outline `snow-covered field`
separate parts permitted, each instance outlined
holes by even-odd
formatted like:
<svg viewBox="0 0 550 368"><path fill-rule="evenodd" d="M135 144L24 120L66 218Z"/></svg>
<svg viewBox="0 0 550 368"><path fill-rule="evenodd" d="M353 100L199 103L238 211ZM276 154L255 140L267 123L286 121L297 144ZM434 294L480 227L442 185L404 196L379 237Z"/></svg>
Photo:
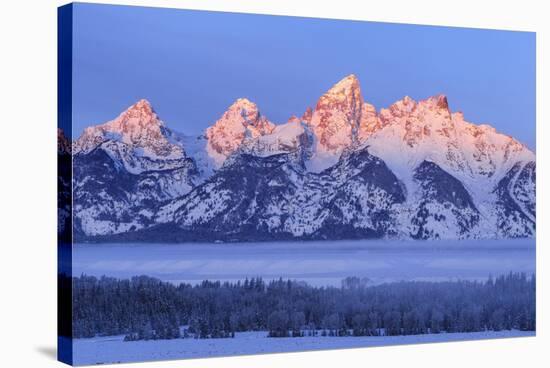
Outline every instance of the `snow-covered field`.
<svg viewBox="0 0 550 368"><path fill-rule="evenodd" d="M460 333L378 337L313 337L291 338L266 338L267 332L249 332L237 333L235 338L198 340L190 338L186 339L123 342L123 336L117 336L74 340L74 365L88 365L102 363L111 363L207 357L285 352L368 347L395 345L474 340L501 338L535 336L535 332L513 331L492 332Z"/></svg>
<svg viewBox="0 0 550 368"><path fill-rule="evenodd" d="M104 275L126 278L142 274L159 278L166 281L196 283L205 279L216 280L241 280L247 277L261 276L267 279L283 277L306 281L314 286L340 285L341 280L348 276L369 277L373 284L401 280L423 280L438 281L462 279L484 280L490 275L498 275L512 271L535 273L535 239L498 241L484 240L449 241L356 241L196 244L78 244L74 246L73 261L73 274ZM266 338L266 332L238 333L234 339L185 339L124 342L122 336L104 337L74 340L74 359L76 365L221 356L396 345L527 336L533 336L534 332L503 331L497 332L462 333L379 337L334 337Z"/></svg>
<svg viewBox="0 0 550 368"><path fill-rule="evenodd" d="M484 280L490 275L495 276L512 271L517 272L535 273L535 239L512 240L417 241L395 241L381 240L359 241L327 241L259 243L189 244L78 244L73 247L73 275L78 276L83 273L97 276L106 275L123 278L144 274L167 281L196 283L205 279L229 281L259 276L269 279L282 277L306 281L313 285L340 285L340 281L347 276L369 277L373 284L401 280L418 280L441 281L461 279Z"/></svg>

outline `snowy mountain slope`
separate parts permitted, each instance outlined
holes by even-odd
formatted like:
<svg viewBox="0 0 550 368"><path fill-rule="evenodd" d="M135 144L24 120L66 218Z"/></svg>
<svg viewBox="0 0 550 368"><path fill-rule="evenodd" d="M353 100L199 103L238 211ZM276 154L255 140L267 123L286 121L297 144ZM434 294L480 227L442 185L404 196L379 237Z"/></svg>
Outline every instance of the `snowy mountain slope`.
<svg viewBox="0 0 550 368"><path fill-rule="evenodd" d="M180 167L163 170L154 170L135 174L126 170L123 166L118 165L104 148L101 145L87 154L75 156L73 164L74 186L73 203L75 231L90 236L111 234L137 230L146 227L152 223L151 219L160 203L180 196L191 190L191 184L187 184L190 176L194 176L194 163L189 159L182 160Z"/></svg>
<svg viewBox="0 0 550 368"><path fill-rule="evenodd" d="M159 209L157 222L169 222L174 219L182 234L182 239L239 239L243 240L264 239L303 239L345 237L376 237L395 232L392 212L394 204L404 201L405 196L400 183L381 161L369 154L367 149L349 154L334 167L319 174L307 172L300 152L282 153L266 156L257 156L243 153L233 157L212 177L181 199L172 202Z"/></svg>
<svg viewBox="0 0 550 368"><path fill-rule="evenodd" d="M190 191L197 181L199 175L194 160L187 156L177 134L166 128L147 101L141 100L129 108L116 119L104 124L87 128L84 132L73 144L73 181L74 221L75 233L86 236L105 235L141 229L151 223L151 218L159 203L176 198Z"/></svg>
<svg viewBox="0 0 550 368"><path fill-rule="evenodd" d="M530 161L525 163L515 178L513 185L510 189L510 194L526 216L532 221L535 222L536 218L536 165L534 161Z"/></svg>
<svg viewBox="0 0 550 368"><path fill-rule="evenodd" d="M480 220L480 215L470 195L461 182L432 162L424 161L414 170L414 181L418 186L418 190L414 196L416 204L412 209L412 216L410 220L410 237L417 239L431 239L479 237L478 227Z"/></svg>
<svg viewBox="0 0 550 368"><path fill-rule="evenodd" d="M465 121L461 113L450 114L446 96L440 95L418 102L406 97L392 105L389 109L382 109L379 116L385 126L370 136L366 141L374 154L382 158L405 181L409 184L414 168L426 160L436 163L446 171L456 176L467 184L476 187L479 182L484 181L496 184L517 161L534 161L534 154L521 144L510 137L499 133L492 127L485 125L476 126ZM392 145L392 150L388 149L388 145Z"/></svg>
<svg viewBox="0 0 550 368"><path fill-rule="evenodd" d="M394 236L400 231L397 227L396 218L401 203L405 201L406 193L402 184L386 165L383 161L369 153L367 147L359 150L344 153L336 165L326 170L322 174L330 184L330 194L326 196L328 200L323 206L326 217L315 234L325 239L344 238L368 238L388 236Z"/></svg>
<svg viewBox="0 0 550 368"><path fill-rule="evenodd" d="M513 166L522 162L534 162L535 156L529 149L511 137L499 133L493 128L487 125L477 126L466 121L461 113L451 113L445 96L440 95L418 102L407 97L395 103L388 109L382 109L379 115L383 127L375 132L364 142L376 156L380 157L406 186L409 193L418 192L418 185L415 179L416 169L425 161L434 163L445 172L459 180L472 198L481 217L479 224L483 230L479 234L500 234L504 236L512 235L498 230L497 199L495 189ZM529 186L535 185L528 175L522 184ZM415 207L413 196L409 196L409 207ZM451 236L462 236L458 233ZM525 235L533 235L530 231Z"/></svg>
<svg viewBox="0 0 550 368"><path fill-rule="evenodd" d="M106 141L117 142L119 147L126 147L133 152L127 153L135 157L126 157L126 152L121 152L121 161L127 169L135 173L152 169L167 168L165 161L176 160L185 157L185 153L180 145L172 141L173 134L159 118L148 101L140 100L125 111L115 119L104 124L86 128L81 136L76 140L73 148L74 154L86 154Z"/></svg>
<svg viewBox="0 0 550 368"><path fill-rule="evenodd" d="M158 222L176 222L184 234L191 238L208 237L212 240L235 237L244 239L263 238L276 235L290 238L290 234L286 235L281 222L294 211L292 200L303 185L305 170L297 162L294 153L280 154L263 157L244 153L235 156L209 179L184 197L165 206L158 213Z"/></svg>
<svg viewBox="0 0 550 368"><path fill-rule="evenodd" d="M502 237L514 237L535 236L535 163L531 161L525 164L520 162L513 166L499 182L493 192L497 197L495 209L497 220L497 227L498 235Z"/></svg>
<svg viewBox="0 0 550 368"><path fill-rule="evenodd" d="M264 157L281 153L288 153L299 152L303 159L306 160L311 156L311 150L314 138L305 123L297 118L293 117L287 123L276 126L270 134L262 135L242 145L239 152L249 153L255 156L259 156Z"/></svg>
<svg viewBox="0 0 550 368"><path fill-rule="evenodd" d="M358 79L351 74L334 85L321 97L313 110L308 108L301 118L293 116L284 124L274 124L261 114L256 104L244 98L237 99L220 118L199 137L186 136L166 128L147 101L141 100L113 121L87 129L74 144L75 230L82 238L138 232L141 239L160 240L169 232L173 239L194 240L339 239L381 237L427 239L535 237L535 155L526 146L486 125L476 125L466 121L460 112L452 113L445 95L438 95L418 102L407 96L379 112L363 99Z"/></svg>

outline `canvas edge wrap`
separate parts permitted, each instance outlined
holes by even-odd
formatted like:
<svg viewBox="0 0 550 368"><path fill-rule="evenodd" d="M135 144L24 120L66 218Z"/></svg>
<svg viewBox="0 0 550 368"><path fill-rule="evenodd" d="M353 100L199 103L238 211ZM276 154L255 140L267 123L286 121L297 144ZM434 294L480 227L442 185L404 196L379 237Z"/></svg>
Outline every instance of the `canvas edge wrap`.
<svg viewBox="0 0 550 368"><path fill-rule="evenodd" d="M57 359L64 363L72 365L73 361L72 301L72 175L72 155L60 154L58 145L58 179L71 184L68 192L62 193L58 180L58 283L57 287L58 297L57 318L58 342ZM57 92L58 100L58 141L60 132L71 140L72 134L72 88L73 18L73 4L68 4L58 8L58 55L57 74L58 88ZM70 214L62 220L62 202ZM64 220L64 225L59 223Z"/></svg>

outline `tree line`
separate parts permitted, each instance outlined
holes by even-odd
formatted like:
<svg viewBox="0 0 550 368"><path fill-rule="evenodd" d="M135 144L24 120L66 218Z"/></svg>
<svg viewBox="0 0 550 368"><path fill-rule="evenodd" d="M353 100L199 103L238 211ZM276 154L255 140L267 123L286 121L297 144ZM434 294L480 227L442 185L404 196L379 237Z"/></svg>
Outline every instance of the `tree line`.
<svg viewBox="0 0 550 368"><path fill-rule="evenodd" d="M204 338L220 338L233 337L235 332L267 330L270 337L292 337L326 335L334 336L403 335L448 332L498 331L506 329L535 330L535 275L529 277L522 273L512 273L480 282L474 281L424 282L411 281L369 285L368 280L350 277L343 280L341 287L314 287L303 282L279 279L266 282L261 277L234 282L206 281L196 285L184 283L177 285L146 276L119 279L108 277L81 276L72 278L73 300L73 334L74 338L125 334L127 340L169 339L185 337Z"/></svg>

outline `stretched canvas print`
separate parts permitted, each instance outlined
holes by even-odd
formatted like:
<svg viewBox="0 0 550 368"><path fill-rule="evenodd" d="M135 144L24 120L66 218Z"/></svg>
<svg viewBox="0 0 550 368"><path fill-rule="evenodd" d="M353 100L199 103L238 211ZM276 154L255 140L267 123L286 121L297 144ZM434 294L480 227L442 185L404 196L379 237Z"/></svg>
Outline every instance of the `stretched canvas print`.
<svg viewBox="0 0 550 368"><path fill-rule="evenodd" d="M138 7L75 3L59 8L58 250L59 258L59 360L78 365L222 356L532 336L536 330L535 291L536 176L535 141L535 33Z"/></svg>

